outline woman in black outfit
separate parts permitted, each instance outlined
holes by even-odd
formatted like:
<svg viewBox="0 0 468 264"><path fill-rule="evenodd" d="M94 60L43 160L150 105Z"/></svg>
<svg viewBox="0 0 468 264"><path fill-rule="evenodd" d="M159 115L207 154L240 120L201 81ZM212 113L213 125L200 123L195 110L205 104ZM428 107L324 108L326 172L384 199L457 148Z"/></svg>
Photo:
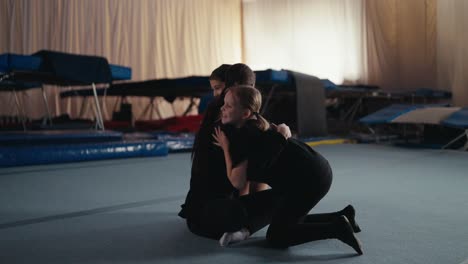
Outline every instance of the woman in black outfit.
<svg viewBox="0 0 468 264"><path fill-rule="evenodd" d="M362 254L361 245L353 231L360 231L354 220L354 211L346 216L346 207L342 212L318 215L308 215L308 213L329 191L332 181L332 171L327 160L307 145L292 138L286 139L277 133L269 129L269 123L258 114L261 106L261 95L258 90L250 86L234 86L225 95L221 121L223 125L229 125L222 128L218 127L213 134L215 140L214 144L222 148L225 159L227 176L232 185L239 190L243 188L248 181L264 182L273 187L271 191L278 199L271 213L271 222L267 232L267 239L274 247L287 247L317 240L335 238L349 245L360 255ZM229 236L228 232L223 237Z"/></svg>
<svg viewBox="0 0 468 264"><path fill-rule="evenodd" d="M192 166L190 184L190 189L180 212L179 216L186 219L189 230L197 235L218 240L226 232L235 232L249 225L249 235L266 226L270 223L272 209L275 203L275 196L270 192L264 191L266 184L253 184L239 191L233 187L226 175L226 169L223 152L213 144L212 134L216 126L220 125L219 119L220 109L223 104L224 93L221 93L208 106L194 144L192 155ZM237 84L255 85L255 74L246 64L236 64L229 67L222 65L213 71L210 77L210 83L228 87ZM289 127L282 125L277 127L286 136L290 135ZM219 89L212 87L215 95L219 94Z"/></svg>

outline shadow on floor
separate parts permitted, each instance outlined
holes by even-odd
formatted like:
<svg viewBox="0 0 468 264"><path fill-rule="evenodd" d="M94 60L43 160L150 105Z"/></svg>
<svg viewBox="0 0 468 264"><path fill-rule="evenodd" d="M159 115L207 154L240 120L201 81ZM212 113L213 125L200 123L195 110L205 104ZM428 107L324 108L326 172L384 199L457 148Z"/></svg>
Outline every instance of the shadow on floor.
<svg viewBox="0 0 468 264"><path fill-rule="evenodd" d="M183 219L179 218L175 213L161 212L113 212L84 217L80 217L17 227L1 230L0 234L3 238L0 242L0 247L4 249L2 259L7 263L80 263L117 262L126 263L149 262L158 263L176 260L177 262L188 263L195 257L210 257L232 259L235 263L236 257L253 259L257 262L270 261L293 262L310 260L328 260L352 257L355 254L340 254L301 256L295 255L289 250L269 249L263 238L253 238L243 243L227 248L221 248L217 241L198 237L189 232Z"/></svg>

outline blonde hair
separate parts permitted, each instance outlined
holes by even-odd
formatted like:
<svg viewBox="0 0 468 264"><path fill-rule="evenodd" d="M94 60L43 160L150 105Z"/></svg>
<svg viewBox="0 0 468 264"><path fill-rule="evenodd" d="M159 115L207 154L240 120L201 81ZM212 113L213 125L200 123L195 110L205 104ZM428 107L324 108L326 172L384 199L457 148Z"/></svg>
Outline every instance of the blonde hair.
<svg viewBox="0 0 468 264"><path fill-rule="evenodd" d="M270 125L268 121L259 113L262 105L262 97L260 91L252 86L246 85L237 85L231 87L228 89L232 94L238 101L241 106L246 109L250 110L257 119L256 121L256 125L260 130L264 131L269 129Z"/></svg>

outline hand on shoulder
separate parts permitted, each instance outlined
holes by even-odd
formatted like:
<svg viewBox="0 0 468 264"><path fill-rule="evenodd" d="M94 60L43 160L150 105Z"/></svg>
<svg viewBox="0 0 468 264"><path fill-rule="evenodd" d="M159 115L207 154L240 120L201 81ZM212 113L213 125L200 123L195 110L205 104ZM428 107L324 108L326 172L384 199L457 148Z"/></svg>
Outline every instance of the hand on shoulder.
<svg viewBox="0 0 468 264"><path fill-rule="evenodd" d="M291 137L292 136L290 128L285 124L284 123L277 125L272 123L271 125L272 129L276 131L282 135L287 139Z"/></svg>

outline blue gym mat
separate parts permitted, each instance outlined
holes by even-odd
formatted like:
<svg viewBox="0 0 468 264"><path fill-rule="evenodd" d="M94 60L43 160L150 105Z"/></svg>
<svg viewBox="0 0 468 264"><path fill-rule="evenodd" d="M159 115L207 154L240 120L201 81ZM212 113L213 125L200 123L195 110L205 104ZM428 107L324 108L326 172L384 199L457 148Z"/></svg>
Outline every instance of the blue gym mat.
<svg viewBox="0 0 468 264"><path fill-rule="evenodd" d="M29 165L37 165L57 163L86 161L121 158L158 156L166 156L168 153L166 142L157 140L149 140L138 142L105 142L95 143L73 144L49 145L18 146L0 147L0 167L5 167Z"/></svg>
<svg viewBox="0 0 468 264"><path fill-rule="evenodd" d="M47 130L42 131L26 131L4 132L0 133L0 145L4 146L9 145L46 144L77 143L94 142L115 141L122 140L123 135L121 132L111 131L82 130L81 130Z"/></svg>

